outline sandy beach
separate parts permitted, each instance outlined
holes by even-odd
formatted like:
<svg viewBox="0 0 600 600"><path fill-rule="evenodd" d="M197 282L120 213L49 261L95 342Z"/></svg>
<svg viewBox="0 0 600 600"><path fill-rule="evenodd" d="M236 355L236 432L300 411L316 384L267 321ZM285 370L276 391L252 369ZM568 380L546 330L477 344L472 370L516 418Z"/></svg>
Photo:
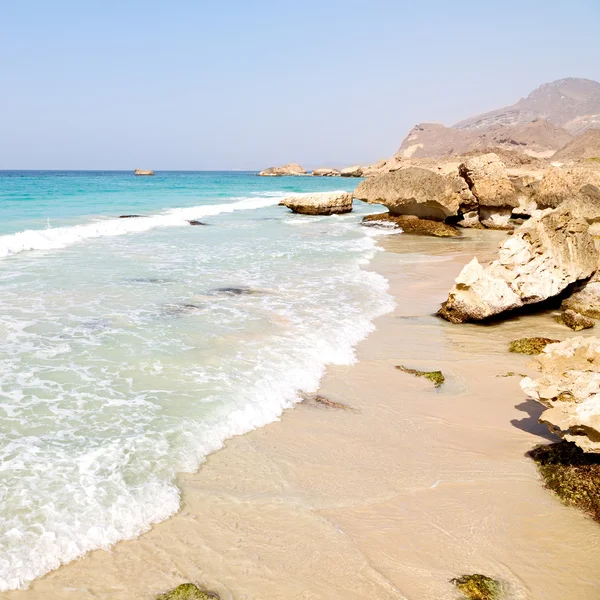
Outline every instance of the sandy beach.
<svg viewBox="0 0 600 600"><path fill-rule="evenodd" d="M376 330L357 347L357 365L328 368L319 394L348 407L345 411L308 401L284 413L280 421L228 441L224 449L210 456L198 473L179 477L183 497L181 511L137 540L122 542L109 551L98 550L35 581L28 590L0 594L4 600L105 599L148 599L189 580L219 593L223 600L377 599L453 600L461 596L448 580L465 573L483 573L503 581L509 598L535 600L597 600L600 587L600 527L580 512L566 507L545 489L526 451L550 439L547 429L536 422L542 407L524 398L517 376L505 376L508 372L532 374L528 357L507 352L509 340L536 334L563 339L576 335L545 313L490 325L453 325L433 316L459 271L473 255L489 261L506 232L466 231L463 238L452 240L400 235L380 239L384 248L368 267L386 276L397 302L395 311L376 320ZM397 371L394 366L443 371L447 381L437 390L431 382Z"/></svg>

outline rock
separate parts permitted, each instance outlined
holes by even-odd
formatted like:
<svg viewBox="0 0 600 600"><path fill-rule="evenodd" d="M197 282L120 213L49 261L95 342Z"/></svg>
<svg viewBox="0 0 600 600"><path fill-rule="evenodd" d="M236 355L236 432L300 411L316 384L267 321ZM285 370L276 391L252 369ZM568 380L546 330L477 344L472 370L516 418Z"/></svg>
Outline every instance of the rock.
<svg viewBox="0 0 600 600"><path fill-rule="evenodd" d="M571 284L587 278L596 271L598 263L598 253L585 221L562 211L551 211L540 218L533 218L526 222L507 240L500 246L498 258L485 268L475 258L465 266L457 278L456 283L438 314L453 323L462 323L468 321L479 321L495 315L554 297Z"/></svg>
<svg viewBox="0 0 600 600"><path fill-rule="evenodd" d="M511 222L512 216L512 208L508 207L502 207L498 208L481 206L479 210L479 221L485 228L499 230L512 230L516 226Z"/></svg>
<svg viewBox="0 0 600 600"><path fill-rule="evenodd" d="M577 194L561 203L561 208L570 212L576 216L583 217L590 224L600 223L600 188L591 184L586 184L580 188Z"/></svg>
<svg viewBox="0 0 600 600"><path fill-rule="evenodd" d="M457 228L439 221L435 221L424 219L420 219L412 215L392 215L389 213L380 213L363 217L362 224L368 226L379 226L386 227L401 228L404 233L418 235L426 235L438 237L460 237L461 233Z"/></svg>
<svg viewBox="0 0 600 600"><path fill-rule="evenodd" d="M195 584L189 583L181 585L174 589L164 594L159 595L156 600L219 600L218 594L200 589Z"/></svg>
<svg viewBox="0 0 600 600"><path fill-rule="evenodd" d="M583 186L590 184L600 188L600 171L582 167L552 167L545 173L540 182L535 195L535 199L539 208L555 208L565 201L576 197Z"/></svg>
<svg viewBox="0 0 600 600"><path fill-rule="evenodd" d="M539 446L527 454L534 460L547 488L551 490L567 505L574 506L592 516L596 521L600 523L600 454L584 453L581 449L571 442L562 441L557 443Z"/></svg>
<svg viewBox="0 0 600 600"><path fill-rule="evenodd" d="M592 328L595 326L595 322L591 319L576 312L571 309L568 309L557 318L558 322L562 323L575 331L580 331L586 329Z"/></svg>
<svg viewBox="0 0 600 600"><path fill-rule="evenodd" d="M600 319L600 271L597 271L592 278L581 287L568 298L563 301L561 307L564 311L570 309L582 315L596 319Z"/></svg>
<svg viewBox="0 0 600 600"><path fill-rule="evenodd" d="M456 586L468 600L500 600L502 591L500 582L484 575L478 574L464 575L458 578L451 579L450 582Z"/></svg>
<svg viewBox="0 0 600 600"><path fill-rule="evenodd" d="M522 380L521 388L527 395L548 408L540 417L540 422L546 423L552 432L556 433L568 441L573 442L586 452L600 453L600 339L595 337L583 337L579 336L550 346L534 362L541 374L536 380L528 377Z"/></svg>
<svg viewBox="0 0 600 600"><path fill-rule="evenodd" d="M143 218L144 216L145 215L132 214L130 215L120 215L119 217L120 219L137 218Z"/></svg>
<svg viewBox="0 0 600 600"><path fill-rule="evenodd" d="M401 365L399 365L394 368L408 374L411 374L418 377L422 377L427 379L434 383L435 387L438 388L445 382L445 378L441 371L436 371L426 372L418 370L405 367Z"/></svg>
<svg viewBox="0 0 600 600"><path fill-rule="evenodd" d="M305 169L298 164L294 163L290 163L283 166L277 167L272 167L264 170L259 173L259 176L293 176L306 175L307 173Z"/></svg>
<svg viewBox="0 0 600 600"><path fill-rule="evenodd" d="M540 337L533 337L529 338L522 338L510 342L509 347L509 352L531 355L540 354L549 344L558 343L561 341L555 339Z"/></svg>
<svg viewBox="0 0 600 600"><path fill-rule="evenodd" d="M489 153L470 158L459 166L459 173L467 183L471 191L478 201L479 206L492 207L508 207L512 208L518 206L517 191L508 176L505 165L495 153Z"/></svg>
<svg viewBox="0 0 600 600"><path fill-rule="evenodd" d="M336 169L330 168L321 168L312 170L312 176L325 177L336 177L341 175L340 171Z"/></svg>
<svg viewBox="0 0 600 600"><path fill-rule="evenodd" d="M363 175L363 171L361 166L351 166L353 167L349 167L342 169L339 174L343 177L362 177Z"/></svg>
<svg viewBox="0 0 600 600"><path fill-rule="evenodd" d="M352 195L345 192L324 192L326 193L300 194L285 199L279 204L289 208L296 213L310 215L329 215L346 213L352 211Z"/></svg>
<svg viewBox="0 0 600 600"><path fill-rule="evenodd" d="M134 175L139 176L151 176L155 175L154 171L152 170L135 169L134 174Z"/></svg>
<svg viewBox="0 0 600 600"><path fill-rule="evenodd" d="M206 226L207 224L207 223L197 220L188 220L188 223L193 226Z"/></svg>
<svg viewBox="0 0 600 600"><path fill-rule="evenodd" d="M447 177L422 168L411 167L393 172L374 176L361 182L357 187L354 193L354 197L365 202L385 205L392 215L412 215L422 218L443 221L448 217L457 215L461 198L454 190L451 182Z"/></svg>

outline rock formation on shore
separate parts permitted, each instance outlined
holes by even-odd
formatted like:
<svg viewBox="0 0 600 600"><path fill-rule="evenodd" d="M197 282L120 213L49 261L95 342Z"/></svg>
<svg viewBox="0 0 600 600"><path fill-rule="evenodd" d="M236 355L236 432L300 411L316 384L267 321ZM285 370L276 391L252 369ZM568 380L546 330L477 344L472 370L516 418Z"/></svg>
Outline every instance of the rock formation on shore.
<svg viewBox="0 0 600 600"><path fill-rule="evenodd" d="M345 168L340 171L340 175L343 177L363 177L363 171L361 165L358 165Z"/></svg>
<svg viewBox="0 0 600 600"><path fill-rule="evenodd" d="M460 196L453 188L449 179L430 170L412 167L366 179L359 184L354 193L354 197L372 204L381 204L387 207L391 215L412 215L422 218L440 221L444 221L447 217L456 216L460 205Z"/></svg>
<svg viewBox="0 0 600 600"><path fill-rule="evenodd" d="M299 176L307 174L306 170L298 164L294 163L290 163L279 167L274 167L268 168L260 172L258 176L268 176L272 177L285 176Z"/></svg>
<svg viewBox="0 0 600 600"><path fill-rule="evenodd" d="M339 170L332 168L321 168L312 170L312 176L321 177L336 177L341 176L341 172Z"/></svg>
<svg viewBox="0 0 600 600"><path fill-rule="evenodd" d="M526 222L499 248L499 257L485 268L475 258L463 268L439 313L444 318L454 323L483 320L493 316L556 296L573 283L589 278L597 270L599 255L585 220L558 209Z"/></svg>
<svg viewBox="0 0 600 600"><path fill-rule="evenodd" d="M352 195L345 192L324 192L326 193L305 194L301 194L287 198L281 201L280 205L285 206L296 213L308 215L329 215L346 213L352 211Z"/></svg>
<svg viewBox="0 0 600 600"><path fill-rule="evenodd" d="M460 237L461 233L456 227L442 222L428 219L424 219L411 215L393 215L388 212L368 215L363 217L362 224L366 226L389 228L400 228L404 233L418 235L424 235L438 237Z"/></svg>
<svg viewBox="0 0 600 600"><path fill-rule="evenodd" d="M576 198L583 187L589 184L600 188L600 170L578 166L576 167L553 167L545 172L535 192L535 200L539 208L554 208L558 206L566 200ZM591 193L588 190L585 194Z"/></svg>
<svg viewBox="0 0 600 600"><path fill-rule="evenodd" d="M151 176L155 175L154 171L152 170L136 169L135 168L134 175L139 176Z"/></svg>
<svg viewBox="0 0 600 600"><path fill-rule="evenodd" d="M528 396L543 404L548 409L540 416L540 422L546 423L551 431L576 444L586 452L600 453L600 339L593 337L576 337L560 343L550 345L534 361L541 373L540 377L533 379L528 377L522 380L521 387Z"/></svg>
<svg viewBox="0 0 600 600"><path fill-rule="evenodd" d="M594 276L566 299L562 303L561 308L564 310L572 310L584 316L596 319L600 319L600 269Z"/></svg>

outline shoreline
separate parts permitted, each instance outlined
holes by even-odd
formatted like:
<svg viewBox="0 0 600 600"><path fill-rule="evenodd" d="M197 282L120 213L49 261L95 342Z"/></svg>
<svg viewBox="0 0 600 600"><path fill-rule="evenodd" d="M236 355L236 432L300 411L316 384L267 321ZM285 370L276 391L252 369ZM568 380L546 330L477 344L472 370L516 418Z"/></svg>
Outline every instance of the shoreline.
<svg viewBox="0 0 600 600"><path fill-rule="evenodd" d="M414 237L402 234L377 238L386 251L378 253L367 268L386 276L397 305L394 311L374 320L376 329L357 346L357 365L328 367L318 393L351 409L338 410L311 403L298 404L275 422L227 441L224 448L210 455L196 474L178 476L182 497L181 511L135 540L121 542L109 552L97 550L33 582L28 590L2 593L0 599L100 598L149 599L184 582L195 582L219 593L222 599L389 598L452 600L458 595L449 578L478 571L506 582L510 598L595 600L600 583L600 528L575 509L566 508L544 488L533 463L524 453L550 437L545 426L536 423L541 407L524 399L517 377L501 377L509 371L529 374L528 357L508 354L508 340L529 335L542 335L564 339L578 335L555 323L547 314L531 315L491 325L452 325L432 316L463 265L475 254L483 261L490 259L505 233L470 231L458 239ZM443 371L447 382L437 391L430 382L396 371L396 364L418 369Z"/></svg>

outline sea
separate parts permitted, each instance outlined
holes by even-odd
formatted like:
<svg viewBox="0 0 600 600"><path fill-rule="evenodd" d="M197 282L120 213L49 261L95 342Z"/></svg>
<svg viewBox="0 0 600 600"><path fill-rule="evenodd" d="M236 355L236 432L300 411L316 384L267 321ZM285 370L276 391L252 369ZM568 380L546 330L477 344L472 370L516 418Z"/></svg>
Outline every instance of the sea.
<svg viewBox="0 0 600 600"><path fill-rule="evenodd" d="M134 538L178 511L181 502L176 473L197 471L207 456L222 447L225 440L274 421L307 393L316 391L327 365L354 363L356 344L373 330L373 320L394 308L386 280L367 266L378 251L377 236L388 233L359 225L362 216L382 209L355 201L353 213L328 217L296 215L278 204L282 198L299 193L354 189L357 179L297 177L265 178L242 172L159 172L153 177L135 177L132 172L0 171L0 591L27 587L31 581L93 549L107 548L121 540Z"/></svg>

